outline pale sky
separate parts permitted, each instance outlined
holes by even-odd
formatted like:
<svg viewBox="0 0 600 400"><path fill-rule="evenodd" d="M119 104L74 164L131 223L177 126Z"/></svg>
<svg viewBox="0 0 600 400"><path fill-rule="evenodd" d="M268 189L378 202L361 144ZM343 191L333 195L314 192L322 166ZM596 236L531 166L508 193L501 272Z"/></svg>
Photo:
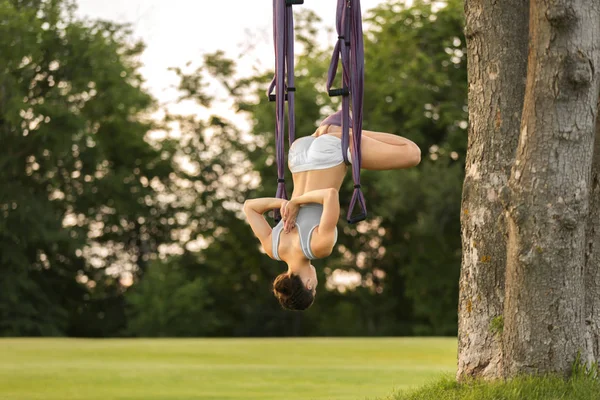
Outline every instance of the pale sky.
<svg viewBox="0 0 600 400"><path fill-rule="evenodd" d="M245 68L250 76L252 66L262 65L269 68L274 62L272 35L272 0L78 0L80 15L94 19L98 18L119 22L128 22L133 24L134 36L143 40L148 47L142 57L143 67L142 72L147 82L147 88L162 104L176 98L176 93L168 88L178 83L173 73L168 71L169 67L182 67L189 61L193 61L197 66L201 60L202 54L221 49L234 59L244 50L244 58L240 61L241 75ZM335 23L336 0L305 0L305 5L294 6L312 9L333 28ZM362 14L386 0L361 0ZM248 43L252 43L255 47L248 50Z"/></svg>

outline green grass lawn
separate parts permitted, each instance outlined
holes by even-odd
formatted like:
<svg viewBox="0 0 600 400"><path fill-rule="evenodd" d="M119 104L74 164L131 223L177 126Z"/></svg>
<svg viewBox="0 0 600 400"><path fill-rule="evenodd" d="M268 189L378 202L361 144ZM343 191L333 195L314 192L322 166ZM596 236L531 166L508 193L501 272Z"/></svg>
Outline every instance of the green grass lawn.
<svg viewBox="0 0 600 400"><path fill-rule="evenodd" d="M190 339L124 340L34 339L0 339L0 400L114 400L185 400L189 399L236 400L252 399L259 400L342 400L387 397L397 390L421 385L455 370L456 360L456 340L443 338L316 338L312 339Z"/></svg>

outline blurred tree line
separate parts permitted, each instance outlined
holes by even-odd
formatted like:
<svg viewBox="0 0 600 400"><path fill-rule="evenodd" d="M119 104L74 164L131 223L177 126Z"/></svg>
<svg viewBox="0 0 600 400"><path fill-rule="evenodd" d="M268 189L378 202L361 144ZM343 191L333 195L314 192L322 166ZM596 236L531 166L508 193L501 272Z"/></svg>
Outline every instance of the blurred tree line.
<svg viewBox="0 0 600 400"><path fill-rule="evenodd" d="M428 1L416 1L411 8L392 0L365 15L365 129L398 133L415 141L424 152L421 166L406 171L364 172L363 185L371 216L368 221L351 227L341 219L339 244L331 257L315 262L322 283L314 306L305 313L284 312L270 293L271 280L286 267L262 254L240 211L246 197L274 196L276 184L273 105L264 94L273 71L237 71L237 63L220 52L205 55L201 63L173 70L179 77L180 102L193 102L211 112L216 84L226 94L235 111L252 122L248 133L220 114L204 118L170 113L146 92L139 70L144 44L134 41L129 27L106 21L83 20L75 15L75 4L68 0L0 0L0 277L0 335L143 336L412 335L455 335L460 255L459 210L466 144L466 73L462 2L451 0L440 10ZM316 15L299 7L297 11L297 136L311 135L323 116L339 107L325 92L325 77L332 51L315 44L325 25ZM350 197L351 180L340 194L344 202ZM340 276L352 277L345 285Z"/></svg>

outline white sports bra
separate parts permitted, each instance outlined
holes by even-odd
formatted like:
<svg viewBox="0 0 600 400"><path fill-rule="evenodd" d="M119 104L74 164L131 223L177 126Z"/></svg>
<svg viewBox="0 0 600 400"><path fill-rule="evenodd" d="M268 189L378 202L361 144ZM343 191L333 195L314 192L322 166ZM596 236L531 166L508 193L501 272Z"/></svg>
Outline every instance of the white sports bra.
<svg viewBox="0 0 600 400"><path fill-rule="evenodd" d="M341 139L335 136L328 134L324 134L318 137L310 136L303 137L295 140L289 150L288 167L292 173L296 173L305 171L327 169L338 165L344 163L341 147ZM351 160L350 150L348 148L348 160Z"/></svg>

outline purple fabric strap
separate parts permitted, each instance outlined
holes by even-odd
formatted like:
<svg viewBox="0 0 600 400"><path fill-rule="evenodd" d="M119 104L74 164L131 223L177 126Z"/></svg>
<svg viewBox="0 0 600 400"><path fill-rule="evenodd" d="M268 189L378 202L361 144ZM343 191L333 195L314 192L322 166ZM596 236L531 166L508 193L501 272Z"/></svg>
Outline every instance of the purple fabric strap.
<svg viewBox="0 0 600 400"><path fill-rule="evenodd" d="M294 26L292 5L284 0L273 0L273 32L275 52L275 75L266 94L272 99L272 93L275 88L276 116L276 127L275 131L276 141L276 158L278 178L276 197L286 199L288 198L286 190L284 177L285 169L285 142L284 138L285 124L285 102L288 101L288 134L290 145L295 139L295 114L294 109L295 105L294 70ZM276 209L276 221L281 217Z"/></svg>
<svg viewBox="0 0 600 400"><path fill-rule="evenodd" d="M338 0L337 7L337 30L339 39L335 46L328 73L327 88L330 92L336 76L338 64L341 55L341 61L343 74L342 81L342 91L349 90L349 95L343 95L342 100L341 120L342 134L342 156L348 165L347 152L349 144L349 129L351 125L353 131L352 140L352 172L354 183L354 191L350 203L347 217L348 223L355 223L366 218L367 211L364 196L361 190L360 176L361 160L361 142L363 115L364 74L364 49L360 0ZM353 210L358 202L362 210L359 214L353 217ZM350 119L350 96L352 101L353 120Z"/></svg>

